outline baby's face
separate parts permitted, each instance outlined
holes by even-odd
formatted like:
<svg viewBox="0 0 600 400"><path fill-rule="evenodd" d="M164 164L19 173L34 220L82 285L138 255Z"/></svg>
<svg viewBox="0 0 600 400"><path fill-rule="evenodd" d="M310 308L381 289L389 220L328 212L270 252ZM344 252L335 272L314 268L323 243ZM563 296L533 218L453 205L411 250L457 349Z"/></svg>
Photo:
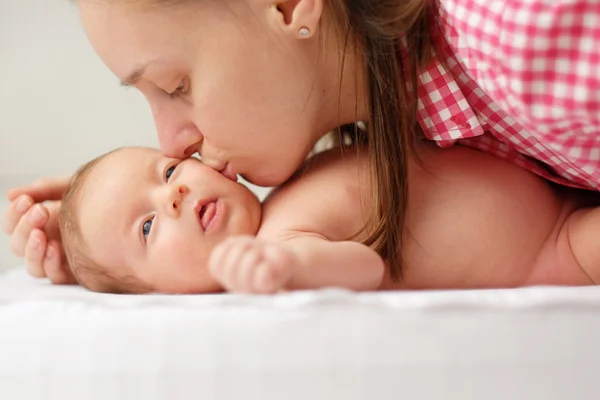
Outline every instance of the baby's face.
<svg viewBox="0 0 600 400"><path fill-rule="evenodd" d="M220 291L220 287L209 275L206 266L211 250L220 242L229 236L237 234L256 234L260 223L260 205L256 196L244 186L227 178L193 158L182 161L163 157L159 151L141 148L127 148L108 155L93 169L85 182L79 208L79 221L83 242L87 245L90 258L97 263L108 268L123 268L122 273L134 276L155 290L164 293L202 293Z"/></svg>

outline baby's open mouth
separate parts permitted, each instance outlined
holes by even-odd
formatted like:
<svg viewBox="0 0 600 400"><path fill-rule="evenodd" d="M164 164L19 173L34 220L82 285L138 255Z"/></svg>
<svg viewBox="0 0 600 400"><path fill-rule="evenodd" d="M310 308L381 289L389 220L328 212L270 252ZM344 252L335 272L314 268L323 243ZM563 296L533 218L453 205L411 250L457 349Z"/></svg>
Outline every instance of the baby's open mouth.
<svg viewBox="0 0 600 400"><path fill-rule="evenodd" d="M202 228L205 232L210 229L217 213L217 205L215 200L210 201L196 204L195 211L197 213L199 222Z"/></svg>

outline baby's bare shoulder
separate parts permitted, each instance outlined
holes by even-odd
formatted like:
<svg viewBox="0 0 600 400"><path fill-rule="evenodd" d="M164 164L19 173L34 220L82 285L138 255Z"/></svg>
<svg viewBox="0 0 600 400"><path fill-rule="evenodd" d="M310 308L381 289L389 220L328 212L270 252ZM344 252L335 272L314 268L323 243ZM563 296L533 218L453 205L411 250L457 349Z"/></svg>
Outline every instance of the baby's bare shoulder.
<svg viewBox="0 0 600 400"><path fill-rule="evenodd" d="M361 161L357 153L341 152L337 150L323 153L309 159L287 183L274 190L263 203L263 219L258 236L276 236L285 231L298 231L318 233L332 240L343 240L352 235L362 220L362 214L359 206L366 185L368 185L368 173L365 174L361 166Z"/></svg>

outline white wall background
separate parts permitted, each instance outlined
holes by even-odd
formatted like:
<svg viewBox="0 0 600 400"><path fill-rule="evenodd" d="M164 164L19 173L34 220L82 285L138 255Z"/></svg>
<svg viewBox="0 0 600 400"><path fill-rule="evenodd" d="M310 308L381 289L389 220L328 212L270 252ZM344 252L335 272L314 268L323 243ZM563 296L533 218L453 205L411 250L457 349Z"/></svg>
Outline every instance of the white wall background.
<svg viewBox="0 0 600 400"><path fill-rule="evenodd" d="M28 182L39 176L68 174L88 160L104 152L119 146L136 144L153 146L157 145L149 111L140 94L120 88L117 81L96 56L88 44L79 22L77 10L68 0L0 0L0 185L2 214L6 207L4 192L13 185ZM8 249L8 237L2 234L0 241L0 268L20 264L21 260L12 257Z"/></svg>
<svg viewBox="0 0 600 400"><path fill-rule="evenodd" d="M117 146L132 144L156 145L154 130L148 109L139 93L119 87L117 80L99 60L87 42L79 22L77 10L68 0L0 0L0 175L27 175L32 176L69 173L80 164L101 153Z"/></svg>
<svg viewBox="0 0 600 400"><path fill-rule="evenodd" d="M79 21L76 7L68 0L0 0L0 207L3 216L6 205L4 192L11 186L29 181L40 176L69 174L86 161L116 147L128 145L158 146L149 110L141 95L132 90L121 89L117 80L96 56L87 42ZM0 233L0 270L9 265L17 265L22 262L9 254L7 236Z"/></svg>

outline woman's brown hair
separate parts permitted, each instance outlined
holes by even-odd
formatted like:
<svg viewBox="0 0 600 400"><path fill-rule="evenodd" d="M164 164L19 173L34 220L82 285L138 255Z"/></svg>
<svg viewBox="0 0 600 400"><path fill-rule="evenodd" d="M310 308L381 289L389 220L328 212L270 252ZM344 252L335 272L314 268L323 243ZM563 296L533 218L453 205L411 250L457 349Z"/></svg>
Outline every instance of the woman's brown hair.
<svg viewBox="0 0 600 400"><path fill-rule="evenodd" d="M366 141L369 149L373 192L373 203L371 221L368 228L369 236L363 243L374 248L389 263L391 279L398 280L402 279L404 266L401 253L408 202L408 161L422 132L417 119L417 79L419 71L429 62L433 52L435 38L440 33L438 0L328 0L329 16L335 19L347 44L362 52L355 58L365 64L370 117L366 134Z"/></svg>

